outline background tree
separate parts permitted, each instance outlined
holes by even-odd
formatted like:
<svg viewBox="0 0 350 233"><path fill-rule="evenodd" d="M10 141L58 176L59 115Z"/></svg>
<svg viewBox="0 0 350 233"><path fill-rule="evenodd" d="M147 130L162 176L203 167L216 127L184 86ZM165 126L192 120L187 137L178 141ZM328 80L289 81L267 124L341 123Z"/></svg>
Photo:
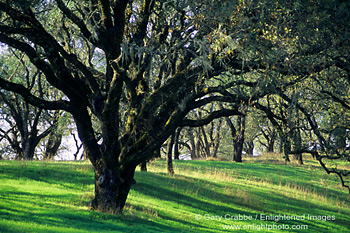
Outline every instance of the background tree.
<svg viewBox="0 0 350 233"><path fill-rule="evenodd" d="M260 116L257 113L256 109L250 108L245 118L246 118L246 122L244 138L244 151L245 151L247 155L253 156L254 155L255 147L257 143L257 139L261 136L259 121Z"/></svg>
<svg viewBox="0 0 350 233"><path fill-rule="evenodd" d="M180 138L182 127L178 127L175 132L174 145L174 158L175 160L179 160L180 158L180 148L181 140Z"/></svg>
<svg viewBox="0 0 350 233"><path fill-rule="evenodd" d="M167 145L166 159L167 161L167 170L168 174L172 175L174 174L173 163L173 150L175 137L175 133L174 133L169 137Z"/></svg>
<svg viewBox="0 0 350 233"><path fill-rule="evenodd" d="M232 121L228 116L226 119L227 125L228 125L231 131L231 137L233 144L233 160L236 162L242 162L242 155L244 142L245 124L245 117L243 116L238 116L236 122L237 120L237 128Z"/></svg>
<svg viewBox="0 0 350 233"><path fill-rule="evenodd" d="M49 112L39 108L32 106L25 102L21 96L2 90L0 93L0 102L2 106L1 114L3 117L1 124L0 134L2 138L7 140L16 159L22 159L29 160L34 158L36 149L42 139L43 139L50 134L55 126L55 122L58 115L55 118L51 117ZM30 90L39 94L42 98L49 93L41 83L42 78L42 74L30 64L23 54L12 50L7 51L3 51L1 62L1 76L22 83Z"/></svg>
<svg viewBox="0 0 350 233"><path fill-rule="evenodd" d="M47 138L46 142L44 142L43 148L43 158L51 160L59 154L60 149L63 145L62 144L63 139L69 137L67 136L73 135L73 140L75 140L76 148L77 146L77 151L73 155L75 160L76 160L82 146L77 140L76 142L75 134L72 132L76 130L75 129L70 115L61 111L55 111L49 116L53 120L52 125L50 133Z"/></svg>
<svg viewBox="0 0 350 233"><path fill-rule="evenodd" d="M218 150L222 136L222 127L223 123L222 119L218 119L211 122L207 125L200 126L192 129L191 135L189 136L194 137L195 146L195 151L196 155L192 158L208 158L212 157L216 158L217 156ZM197 119L200 120L204 114L209 114L215 111L215 107L211 104L203 108L201 108L193 114L193 119Z"/></svg>

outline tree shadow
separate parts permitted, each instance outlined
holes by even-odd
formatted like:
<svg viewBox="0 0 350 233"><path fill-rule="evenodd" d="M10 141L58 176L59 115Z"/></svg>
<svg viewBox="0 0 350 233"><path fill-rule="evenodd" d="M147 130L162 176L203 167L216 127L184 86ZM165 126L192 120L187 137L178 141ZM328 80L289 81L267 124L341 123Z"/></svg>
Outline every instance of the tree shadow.
<svg viewBox="0 0 350 233"><path fill-rule="evenodd" d="M336 216L336 224L343 228L349 229L350 218L347 213L342 213L335 208L330 208L298 199L283 195L279 192L273 192L273 190L266 190L259 188L255 188L244 187L243 183L238 190L249 189L246 195L252 195L253 203L242 203L240 199L234 196L224 194L218 190L222 189L215 181L204 181L200 179L178 175L174 178L162 173L148 173L138 177L138 183L132 189L136 191L161 201L172 202L177 203L191 209L192 213L197 214L207 213L211 215L224 216L228 214L235 215L243 215L256 217L260 219L261 214L271 214L276 215L280 214L293 215L332 216ZM330 223L325 221L315 221L314 220L298 220L282 221L278 223L297 225L307 224L310 228L325 229L330 226L334 226L334 223ZM197 196L185 195L181 189L186 189L187 192L197 194ZM266 221L254 221L258 224L266 223ZM183 222L183 224L194 224L191 222ZM164 218L169 218L166 212ZM261 204L257 205L256 200ZM173 185L176 181L176 186Z"/></svg>
<svg viewBox="0 0 350 233"><path fill-rule="evenodd" d="M83 205L89 200L77 201L83 199L77 194L72 192L67 194L43 193L24 191L16 186L0 190L0 232L20 232L21 227L30 232L58 232L73 231L96 232L210 232L226 232L222 228L222 224L266 224L266 221L259 220L261 214L279 214L300 215L309 213L315 215L337 215L335 222L301 221L282 221L278 223L293 224L307 224L311 228L318 230L325 230L330 227L349 230L349 215L331 207L327 207L315 204L285 195L280 192L244 183L243 178L241 184L229 184L181 175L169 176L165 173L141 172L136 172L135 176L137 183L132 188L131 195L126 203L139 213L135 215L127 211L121 216L100 213L86 209ZM18 179L40 181L44 186L57 185L64 189L84 189L83 185L93 185L93 170L88 166L81 168L73 166L67 169L63 165L57 166L49 164L37 166L29 165L25 167L15 166L1 166L0 177L12 179L15 184ZM208 216L243 215L254 217L252 221L208 220L203 219L206 213ZM158 213L156 217L144 210L148 206L146 201L155 201L160 204L148 207ZM133 201L134 196L139 196L143 198L142 203ZM172 214L177 211L186 217L180 217ZM199 213L203 218L197 221L196 217ZM268 170L260 170L264 173L271 174ZM325 192L330 191L325 188L319 191ZM68 203L63 200L72 200ZM304 232L299 230L293 232Z"/></svg>
<svg viewBox="0 0 350 233"><path fill-rule="evenodd" d="M57 200L69 198L69 195L56 195L52 194L48 195L33 194L25 192L15 191L0 195L0 232L22 232L24 227L24 232L62 232L71 231L75 229L84 232L175 232L179 230L178 228L136 217L126 216L119 216L101 213L90 210L77 210L74 208L51 203L45 200ZM34 202L28 205L30 201ZM4 206L2 203L8 203Z"/></svg>

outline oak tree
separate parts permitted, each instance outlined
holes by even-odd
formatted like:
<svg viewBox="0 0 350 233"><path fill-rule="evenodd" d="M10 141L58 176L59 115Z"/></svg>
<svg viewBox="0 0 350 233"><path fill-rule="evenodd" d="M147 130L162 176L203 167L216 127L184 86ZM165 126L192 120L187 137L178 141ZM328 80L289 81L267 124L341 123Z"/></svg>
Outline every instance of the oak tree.
<svg viewBox="0 0 350 233"><path fill-rule="evenodd" d="M218 62L217 55L224 60L226 55L224 51L212 53L210 40L205 37L221 27L215 17L208 17L207 12L221 15L218 20L226 17L232 4L223 0L221 5L213 1L160 1L148 0L138 1L114 0L68 1L56 0L54 1L0 1L1 18L0 31L0 42L25 53L33 65L44 74L46 80L52 88L59 90L65 96L59 100L51 100L40 97L21 84L0 78L0 87L19 94L29 103L43 109L68 111L73 116L87 157L91 162L95 171L95 197L91 202L91 207L102 212L121 213L131 186L136 166L142 162L153 157L154 153L173 132L178 126L198 126L206 124L217 117L240 114L237 108L217 110L198 120L185 119L188 112L214 101L235 102L236 98L225 90L237 84L233 82L223 85L207 88L206 81L230 70L235 73L235 67L242 68L241 63L229 57L224 61ZM94 129L92 121L98 122L98 130ZM223 93L210 97L206 96L216 93Z"/></svg>
<svg viewBox="0 0 350 233"><path fill-rule="evenodd" d="M18 83L0 77L0 87L19 94L29 103L44 109L67 111L73 116L86 156L92 163L95 173L95 196L91 203L92 208L104 212L121 213L134 180L135 167L142 162L151 159L164 142L177 128L186 126L199 127L207 124L216 118L245 114L240 111L240 106L260 106L272 120L277 116L274 111L259 103L260 99L269 94L279 95L287 104L292 102L287 90L302 81L309 79L330 67L336 65L343 71L348 59L343 60L342 48L347 47L348 42L340 39L342 34L332 33L337 40L326 37L332 29L326 23L339 20L333 11L335 3L340 3L336 11L346 12L346 2L335 0L327 4L314 6L313 1L280 1L274 0L261 2L244 0L239 1L211 0L188 1L184 0L163 1L153 0L97 0L73 1L55 0L50 1L0 0L0 42L24 53L35 67L42 72L51 88L59 90L64 96L59 100L45 99ZM191 112L209 103L229 103L229 107L203 114L201 119L193 119L186 116ZM305 116L315 133L326 147L315 123L302 104L295 105ZM336 24L339 30L346 31L345 26ZM325 16L325 20L320 20L319 15ZM309 21L304 22L307 15Z"/></svg>

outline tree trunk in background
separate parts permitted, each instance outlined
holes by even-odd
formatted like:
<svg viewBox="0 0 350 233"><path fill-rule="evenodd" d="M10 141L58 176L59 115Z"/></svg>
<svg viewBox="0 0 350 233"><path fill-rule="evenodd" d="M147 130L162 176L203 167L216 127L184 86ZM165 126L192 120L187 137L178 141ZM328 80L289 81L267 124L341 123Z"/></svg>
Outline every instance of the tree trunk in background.
<svg viewBox="0 0 350 233"><path fill-rule="evenodd" d="M201 140L202 144L201 144L202 146L204 157L207 158L211 156L210 153L210 146L211 146L209 141L208 138L208 137L204 129L204 126L203 126L199 128L199 132L200 131L202 135Z"/></svg>
<svg viewBox="0 0 350 233"><path fill-rule="evenodd" d="M189 141L190 143L190 148L191 146L190 153L191 158L193 161L196 157L196 148L194 138L190 137Z"/></svg>
<svg viewBox="0 0 350 233"><path fill-rule="evenodd" d="M231 131L231 138L233 142L233 147L234 145L233 151L234 155L233 153L233 161L235 158L235 143L237 131L233 123L229 117L228 117L226 118L225 118L228 125Z"/></svg>
<svg viewBox="0 0 350 233"><path fill-rule="evenodd" d="M279 138L279 153L282 154L284 150L283 147L283 140L281 136Z"/></svg>
<svg viewBox="0 0 350 233"><path fill-rule="evenodd" d="M217 158L217 154L220 143L221 137L220 139L219 133L217 133L217 137L215 139L212 153L212 157Z"/></svg>
<svg viewBox="0 0 350 233"><path fill-rule="evenodd" d="M261 129L261 132L265 139L267 143L266 144L261 142L260 140L261 145L262 143L265 147L266 146L268 154L269 153L273 153L274 151L274 147L276 139L277 134L276 133L275 129L269 129L265 130Z"/></svg>
<svg viewBox="0 0 350 233"><path fill-rule="evenodd" d="M300 127L299 116L299 110L296 105L297 105L299 98L299 94L295 89L292 95L292 102L288 112L289 116L288 121L288 125L290 130L290 134L289 132L291 143L290 148L294 151L299 151L302 147L301 143L302 143L301 139L300 130L299 125ZM294 154L294 158L298 161L299 164L303 164L302 155L302 153L296 153L298 154Z"/></svg>
<svg viewBox="0 0 350 233"><path fill-rule="evenodd" d="M82 142L79 146L79 141L76 137L74 133L71 133L71 135L72 135L75 142L76 150L76 152L72 155L74 156L74 160L76 161L79 153L83 146ZM85 156L86 159L85 152L84 150L80 158L81 161Z"/></svg>
<svg viewBox="0 0 350 233"><path fill-rule="evenodd" d="M60 112L59 111L55 111L53 117L53 124L52 124L50 132L48 136L48 140L46 145L45 150L43 155L44 159L51 160L53 160L56 155L59 148L61 144L63 135L62 136L62 132L59 131L59 120L61 116Z"/></svg>
<svg viewBox="0 0 350 233"><path fill-rule="evenodd" d="M55 155L56 155L59 148L61 144L62 140L62 135L58 133L56 133L52 131L49 135L49 138L45 148L44 154L43 155L44 159L49 160L53 160Z"/></svg>
<svg viewBox="0 0 350 233"><path fill-rule="evenodd" d="M299 150L300 150L302 146L301 143L301 139L300 130L298 129L297 128L294 132L294 141L293 139L294 146L294 150L298 151ZM298 154L294 154L294 158L299 162L297 163L301 165L303 164L303 160L302 153L296 153Z"/></svg>
<svg viewBox="0 0 350 233"><path fill-rule="evenodd" d="M274 138L271 138L268 143L267 152L272 153L274 152L274 148L275 140Z"/></svg>
<svg viewBox="0 0 350 233"><path fill-rule="evenodd" d="M140 166L141 171L143 172L147 172L147 161L143 161Z"/></svg>
<svg viewBox="0 0 350 233"><path fill-rule="evenodd" d="M150 161L143 161L140 165L140 170L143 172L147 172L147 163ZM152 157L157 158L161 158L160 149L161 148L157 149L153 154L155 155Z"/></svg>
<svg viewBox="0 0 350 233"><path fill-rule="evenodd" d="M247 154L253 156L254 150L254 141L253 140L245 142L246 148L246 150Z"/></svg>
<svg viewBox="0 0 350 233"><path fill-rule="evenodd" d="M190 155L190 156L192 160L196 159L196 143L192 128L189 128L187 131L188 135L190 148L189 147Z"/></svg>
<svg viewBox="0 0 350 233"><path fill-rule="evenodd" d="M334 129L332 133L332 137L334 138L334 145L338 148L344 148L345 150L347 143L347 138L349 137L349 133L347 132L347 128L345 127L338 127Z"/></svg>
<svg viewBox="0 0 350 233"><path fill-rule="evenodd" d="M235 142L234 143L234 161L237 162L242 162L242 154L244 142L245 123L245 117L243 116L238 116L238 130Z"/></svg>
<svg viewBox="0 0 350 233"><path fill-rule="evenodd" d="M161 148L158 148L154 153L154 158L161 158Z"/></svg>
<svg viewBox="0 0 350 233"><path fill-rule="evenodd" d="M291 149L291 145L288 139L284 141L283 145L284 155L285 160L286 164L288 162L290 162L289 154L290 154Z"/></svg>
<svg viewBox="0 0 350 233"><path fill-rule="evenodd" d="M32 141L28 138L28 139L23 142L25 143L22 143L23 153L23 159L26 160L32 160L34 157L36 144L30 142Z"/></svg>
<svg viewBox="0 0 350 233"><path fill-rule="evenodd" d="M201 150L201 142L199 138L197 136L195 139L195 158L199 159L200 158L202 157Z"/></svg>
<svg viewBox="0 0 350 233"><path fill-rule="evenodd" d="M212 157L217 158L217 154L221 139L221 135L220 137L222 124L223 123L222 119L219 119L217 127L215 131L215 135L212 137L211 138L211 149L212 147L211 155Z"/></svg>
<svg viewBox="0 0 350 233"><path fill-rule="evenodd" d="M167 170L168 174L173 175L174 173L172 159L172 151L174 143L175 137L175 133L173 133L170 137L168 141L167 150Z"/></svg>
<svg viewBox="0 0 350 233"><path fill-rule="evenodd" d="M179 139L182 128L180 127L178 128L177 128L175 132L174 147L174 158L175 160L179 160L180 153L179 152Z"/></svg>
<svg viewBox="0 0 350 233"><path fill-rule="evenodd" d="M294 157L298 162L298 164L303 165L303 160L302 153L297 153L299 154L295 154Z"/></svg>
<svg viewBox="0 0 350 233"><path fill-rule="evenodd" d="M231 135L232 137L234 150L233 159L236 162L242 162L242 154L244 142L245 122L245 117L243 116L238 116L237 121L238 126L238 130L236 130L236 129L230 118L226 118L226 120L231 130Z"/></svg>

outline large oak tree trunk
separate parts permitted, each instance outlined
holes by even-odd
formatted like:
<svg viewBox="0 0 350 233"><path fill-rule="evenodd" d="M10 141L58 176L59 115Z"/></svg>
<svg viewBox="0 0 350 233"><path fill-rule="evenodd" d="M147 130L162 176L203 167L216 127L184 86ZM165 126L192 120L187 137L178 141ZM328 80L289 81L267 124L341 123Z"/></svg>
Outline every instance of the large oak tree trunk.
<svg viewBox="0 0 350 233"><path fill-rule="evenodd" d="M115 178L119 176L115 174L118 172L118 168L111 167L104 170L104 171L101 175L95 170L95 198L90 202L90 206L95 210L107 213L116 214L121 214L126 202L127 197L131 187L134 182L134 177L135 167L130 167L120 174L120 178L120 179Z"/></svg>

